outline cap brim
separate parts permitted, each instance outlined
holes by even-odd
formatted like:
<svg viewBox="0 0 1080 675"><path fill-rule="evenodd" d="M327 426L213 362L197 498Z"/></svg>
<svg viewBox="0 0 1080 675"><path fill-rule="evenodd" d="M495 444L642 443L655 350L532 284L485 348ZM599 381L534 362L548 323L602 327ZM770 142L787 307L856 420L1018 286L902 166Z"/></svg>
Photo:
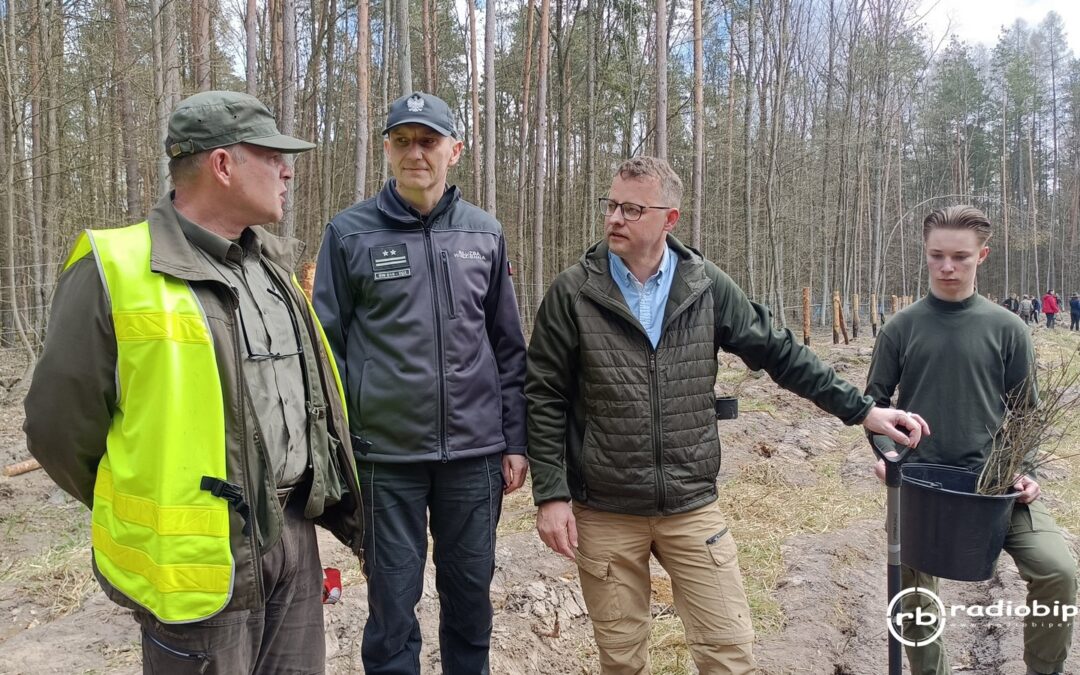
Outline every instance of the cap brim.
<svg viewBox="0 0 1080 675"><path fill-rule="evenodd" d="M406 118L395 122L394 124L385 128L382 133L386 134L393 128L406 124L419 124L432 129L444 136L457 137L454 133L441 125L435 124L426 119L420 118Z"/></svg>
<svg viewBox="0 0 1080 675"><path fill-rule="evenodd" d="M305 141L283 134L276 135L258 138L251 138L245 139L239 142L278 150L285 153L298 153L314 149L316 144Z"/></svg>

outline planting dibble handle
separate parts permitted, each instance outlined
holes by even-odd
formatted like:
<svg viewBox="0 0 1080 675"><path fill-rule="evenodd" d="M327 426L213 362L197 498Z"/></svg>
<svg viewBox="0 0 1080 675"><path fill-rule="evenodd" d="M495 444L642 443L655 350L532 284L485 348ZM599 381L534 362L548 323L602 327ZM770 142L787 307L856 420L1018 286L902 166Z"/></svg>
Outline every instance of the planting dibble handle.
<svg viewBox="0 0 1080 675"><path fill-rule="evenodd" d="M887 494L887 521L886 525L888 546L887 563L887 590L889 603L900 593L902 584L901 575L900 507L901 465L912 451L910 447L897 448L893 441L886 436L867 433L873 453L885 462ZM888 634L888 647L889 675L900 675L902 671L902 654L901 645L891 631ZM893 623L895 615L901 611L900 602L893 607L889 621Z"/></svg>

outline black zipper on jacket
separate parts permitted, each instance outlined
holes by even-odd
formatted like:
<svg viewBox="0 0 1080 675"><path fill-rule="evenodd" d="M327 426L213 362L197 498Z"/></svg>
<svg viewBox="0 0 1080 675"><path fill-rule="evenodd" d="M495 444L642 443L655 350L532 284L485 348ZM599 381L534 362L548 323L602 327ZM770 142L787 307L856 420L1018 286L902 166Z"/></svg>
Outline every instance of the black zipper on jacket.
<svg viewBox="0 0 1080 675"><path fill-rule="evenodd" d="M657 370L656 353L655 349L648 349L650 398L650 402L652 421L652 435L655 464L655 479L657 490L657 510L662 513L666 505L666 487L663 478L663 447L661 430L660 397L659 379Z"/></svg>
<svg viewBox="0 0 1080 675"><path fill-rule="evenodd" d="M440 253L447 291L447 300L449 316L452 319L456 317L455 305L456 301L452 281L449 257L447 251L440 251Z"/></svg>
<svg viewBox="0 0 1080 675"><path fill-rule="evenodd" d="M447 411L445 373L445 358L442 329L442 319L438 301L437 265L435 260L430 223L423 223L423 229L425 240L425 250L429 265L435 333L437 356L437 378L439 389L438 412L439 426L438 435L439 451L441 459L444 463L449 460L448 451L446 444Z"/></svg>

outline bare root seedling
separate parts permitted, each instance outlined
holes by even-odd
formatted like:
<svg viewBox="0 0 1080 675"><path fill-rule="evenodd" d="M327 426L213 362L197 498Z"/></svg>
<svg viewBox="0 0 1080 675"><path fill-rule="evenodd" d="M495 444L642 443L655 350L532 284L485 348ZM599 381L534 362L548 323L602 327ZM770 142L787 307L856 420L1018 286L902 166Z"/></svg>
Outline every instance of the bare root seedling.
<svg viewBox="0 0 1080 675"><path fill-rule="evenodd" d="M1044 367L1041 377L1037 374L1038 367L1033 365L1026 380L1007 395L1005 402L1005 413L1001 425L995 433L991 452L980 474L976 492L986 495L1001 495L1010 491L1018 476L1030 473L1051 462L1063 457L1055 452L1061 441L1076 424L1080 415L1080 352L1073 351L1069 356L1059 355L1049 367Z"/></svg>

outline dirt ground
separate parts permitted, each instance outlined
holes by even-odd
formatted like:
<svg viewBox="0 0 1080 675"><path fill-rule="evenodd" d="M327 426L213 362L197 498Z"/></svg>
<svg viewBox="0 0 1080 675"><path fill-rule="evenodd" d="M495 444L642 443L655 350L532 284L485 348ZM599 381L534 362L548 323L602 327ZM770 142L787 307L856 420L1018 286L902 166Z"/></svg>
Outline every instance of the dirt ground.
<svg viewBox="0 0 1080 675"><path fill-rule="evenodd" d="M724 452L719 497L740 547L740 558L758 634L756 652L764 673L787 674L871 675L886 672L884 488L871 475L871 456L859 431L848 428L729 358L724 358L716 392L740 396L740 418L719 423ZM137 629L126 611L107 601L90 574L87 511L56 488L42 470L0 481L0 673L139 673L140 651ZM574 565L544 548L533 530L534 507L524 490L506 500L500 533L493 597L496 612L491 665L493 673L585 674L599 672ZM1021 625L1018 619L983 619L947 621L945 634L955 672L1010 675L1023 673ZM324 565L341 568L345 587L342 602L325 608L328 673L360 673L360 637L366 613L364 580L346 549L324 533L319 536ZM654 673L694 673L662 569L654 565L652 658ZM1080 461L1062 460L1044 477L1044 492L1076 553L1080 505ZM1004 555L992 580L979 583L942 582L945 603L983 604L1002 599L1022 604L1025 589L1010 559ZM816 337L815 350L856 386L863 386L873 341L867 336L833 348L824 335ZM424 673L439 673L437 641L438 605L430 561L424 595L418 608L424 639ZM0 465L27 458L23 437L21 400L0 404ZM18 353L0 353L0 382L9 384L24 366ZM1080 345L1080 338L1054 335L1055 343ZM1070 656L1067 672L1080 672L1080 657Z"/></svg>

